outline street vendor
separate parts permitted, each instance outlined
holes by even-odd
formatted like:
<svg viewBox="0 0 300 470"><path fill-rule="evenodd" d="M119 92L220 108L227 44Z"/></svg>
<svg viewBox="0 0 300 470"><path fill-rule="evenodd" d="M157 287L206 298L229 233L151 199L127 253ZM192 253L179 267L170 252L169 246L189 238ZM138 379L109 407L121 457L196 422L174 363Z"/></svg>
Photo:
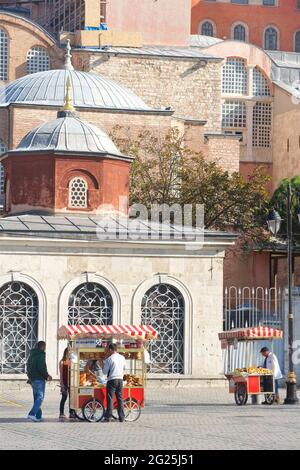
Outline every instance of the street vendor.
<svg viewBox="0 0 300 470"><path fill-rule="evenodd" d="M283 378L281 371L278 360L276 356L273 352L270 351L268 347L263 347L260 351L260 352L264 358L263 368L273 371L274 376L275 388L275 400L278 404L280 400L279 395L279 379ZM263 404L267 404L266 400L265 402L264 400Z"/></svg>
<svg viewBox="0 0 300 470"><path fill-rule="evenodd" d="M100 364L98 360L88 360L84 369L84 371L88 376L93 378L97 381L99 382L102 377L102 369Z"/></svg>
<svg viewBox="0 0 300 470"><path fill-rule="evenodd" d="M120 422L124 422L125 418L124 413L123 390L123 379L126 366L125 360L124 356L118 353L116 344L110 343L108 349L109 353L109 357L104 361L100 362L104 374L108 375L106 388L107 392L107 407L105 415L105 421L108 422L110 421L112 417L114 396L116 395L117 401L118 416Z"/></svg>

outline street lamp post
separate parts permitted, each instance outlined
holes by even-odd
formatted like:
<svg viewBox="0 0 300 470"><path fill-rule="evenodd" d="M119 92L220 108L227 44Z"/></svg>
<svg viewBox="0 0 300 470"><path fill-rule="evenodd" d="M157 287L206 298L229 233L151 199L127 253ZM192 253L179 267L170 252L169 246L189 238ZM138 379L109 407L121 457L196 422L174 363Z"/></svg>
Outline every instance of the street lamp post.
<svg viewBox="0 0 300 470"><path fill-rule="evenodd" d="M287 204L287 257L288 279L288 345L289 367L286 383L286 397L284 401L285 404L297 404L299 401L297 397L297 378L294 370L293 357L294 327L293 302L292 301L292 274L293 252L293 236L292 213L292 204L294 195L291 186L289 182L286 196ZM270 231L276 236L280 229L282 220L278 212L272 209L269 214L267 223ZM298 219L300 223L300 214L298 210Z"/></svg>

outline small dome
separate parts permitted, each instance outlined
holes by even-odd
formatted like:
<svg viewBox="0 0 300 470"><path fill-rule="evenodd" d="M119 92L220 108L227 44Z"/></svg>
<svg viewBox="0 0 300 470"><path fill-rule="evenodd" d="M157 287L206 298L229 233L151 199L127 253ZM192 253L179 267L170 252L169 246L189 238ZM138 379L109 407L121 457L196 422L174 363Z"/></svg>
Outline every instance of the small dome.
<svg viewBox="0 0 300 470"><path fill-rule="evenodd" d="M52 70L31 74L20 78L3 87L0 91L0 107L5 107L12 103L47 106L56 106L61 107L64 103L66 83L69 76L72 88L72 99L73 103L76 108L98 108L143 111L151 111L151 108L146 105L136 94L124 86L110 79L97 74L66 69L60 70Z"/></svg>
<svg viewBox="0 0 300 470"><path fill-rule="evenodd" d="M123 156L106 133L95 126L83 121L76 117L68 116L56 118L56 120L45 123L29 132L22 140L15 151L26 151L30 152L39 151L50 151L80 153L98 153L114 155L121 157Z"/></svg>

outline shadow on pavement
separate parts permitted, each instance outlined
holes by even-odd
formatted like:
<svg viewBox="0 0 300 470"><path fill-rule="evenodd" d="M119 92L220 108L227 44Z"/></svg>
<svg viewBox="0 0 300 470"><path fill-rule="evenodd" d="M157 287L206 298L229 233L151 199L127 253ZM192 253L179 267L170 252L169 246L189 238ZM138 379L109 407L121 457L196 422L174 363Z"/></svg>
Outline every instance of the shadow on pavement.
<svg viewBox="0 0 300 470"><path fill-rule="evenodd" d="M41 422L36 423L26 418L12 418L6 417L8 418L0 418L0 424L5 423L5 424L14 423L27 423L33 426L36 425L42 425L45 423L57 423L62 425L67 424L79 424L83 421L70 422L72 421L61 422L56 418L46 418Z"/></svg>

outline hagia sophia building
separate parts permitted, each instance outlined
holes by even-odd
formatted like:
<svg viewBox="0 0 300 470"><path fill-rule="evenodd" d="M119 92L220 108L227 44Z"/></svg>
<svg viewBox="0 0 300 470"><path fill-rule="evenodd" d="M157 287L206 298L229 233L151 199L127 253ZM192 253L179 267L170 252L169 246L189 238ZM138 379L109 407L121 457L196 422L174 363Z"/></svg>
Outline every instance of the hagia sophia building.
<svg viewBox="0 0 300 470"><path fill-rule="evenodd" d="M253 253L241 263L237 259L224 266L225 250L234 245L235 235L205 230L202 249L185 239L155 240L110 240L98 235L115 221L113 214L101 222L101 206L108 204L117 210L119 198L128 198L131 156L123 155L110 137L116 125L125 126L134 134L147 128L159 136L176 127L181 132L187 145L230 172L239 171L246 176L262 164L272 179L272 187L276 188L281 179L298 173L300 150L300 132L297 128L299 108L294 91L300 68L295 53L267 52L251 44L190 34L190 5L184 0L157 1L146 0L124 19L123 11L129 1L65 1L54 2L5 2L0 12L0 133L2 212L0 220L0 382L25 380L25 364L28 352L38 338L48 342L49 368L55 377L61 349L56 340L57 327L67 322L87 324L112 323L139 324L147 321L160 330L161 340L153 347L151 376L155 379L201 380L206 383L220 379L221 355L217 334L222 328L223 284L271 285L268 271L270 253ZM150 224L142 229L148 233L157 230ZM259 269L267 259L267 268ZM168 28L163 24L168 17Z"/></svg>

